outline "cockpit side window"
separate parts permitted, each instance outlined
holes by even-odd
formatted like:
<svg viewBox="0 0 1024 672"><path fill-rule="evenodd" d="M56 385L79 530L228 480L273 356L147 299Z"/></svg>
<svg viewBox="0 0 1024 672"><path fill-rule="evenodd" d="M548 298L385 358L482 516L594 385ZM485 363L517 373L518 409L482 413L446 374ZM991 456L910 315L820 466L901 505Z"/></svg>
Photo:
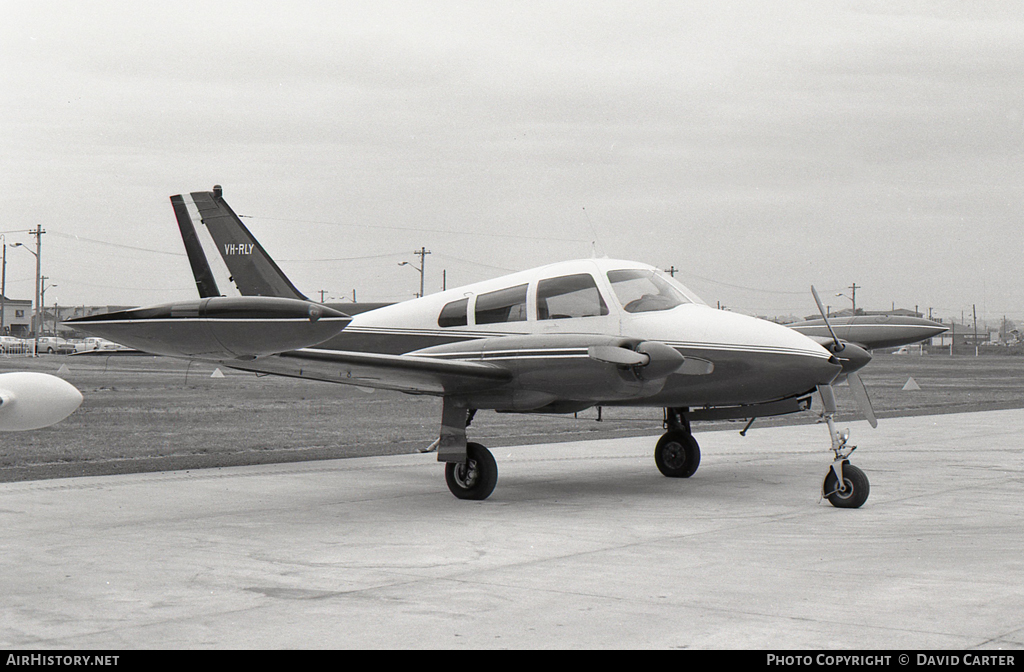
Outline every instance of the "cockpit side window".
<svg viewBox="0 0 1024 672"><path fill-rule="evenodd" d="M641 269L625 269L608 271L607 276L618 299L626 312L633 313L667 310L692 301L671 284L651 270Z"/></svg>
<svg viewBox="0 0 1024 672"><path fill-rule="evenodd" d="M541 280L538 285L537 296L538 320L589 317L607 315L609 311L605 302L599 291L591 274L584 273Z"/></svg>
<svg viewBox="0 0 1024 672"><path fill-rule="evenodd" d="M523 284L517 286L479 295L476 300L475 309L476 325L510 322L526 321L527 317L526 309L527 285Z"/></svg>
<svg viewBox="0 0 1024 672"><path fill-rule="evenodd" d="M440 327L467 326L467 315L468 297L463 299L451 302L445 305L442 309L438 319L438 324Z"/></svg>

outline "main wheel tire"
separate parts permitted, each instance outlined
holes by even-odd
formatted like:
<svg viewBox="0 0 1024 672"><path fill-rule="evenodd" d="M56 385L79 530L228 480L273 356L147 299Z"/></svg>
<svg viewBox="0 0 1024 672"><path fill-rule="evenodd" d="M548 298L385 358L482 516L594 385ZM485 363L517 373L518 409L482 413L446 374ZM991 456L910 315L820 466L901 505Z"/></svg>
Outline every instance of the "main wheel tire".
<svg viewBox="0 0 1024 672"><path fill-rule="evenodd" d="M467 443L467 461L463 463L447 463L445 469L446 482L452 494L461 499L474 500L484 500L491 494L496 484L498 475L496 462L488 449L480 444L474 443Z"/></svg>
<svg viewBox="0 0 1024 672"><path fill-rule="evenodd" d="M664 476L676 478L688 478L696 472L700 462L700 449L692 434L674 429L663 435L657 444L655 454L656 465Z"/></svg>
<svg viewBox="0 0 1024 672"><path fill-rule="evenodd" d="M848 463L844 463L842 468L843 474L844 488L840 489L837 487L838 481L834 470L830 469L824 480L823 490L832 505L838 508L859 508L865 503L869 495L870 487L868 479L862 470Z"/></svg>

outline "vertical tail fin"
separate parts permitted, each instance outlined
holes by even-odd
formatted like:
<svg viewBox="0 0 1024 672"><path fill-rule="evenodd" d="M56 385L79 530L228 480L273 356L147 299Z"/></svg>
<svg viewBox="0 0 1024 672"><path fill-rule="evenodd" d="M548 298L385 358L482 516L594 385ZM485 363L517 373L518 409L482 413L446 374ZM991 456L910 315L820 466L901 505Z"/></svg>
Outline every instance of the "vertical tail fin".
<svg viewBox="0 0 1024 672"><path fill-rule="evenodd" d="M217 185L212 191L192 192L189 197L197 210L201 221L213 242L230 275L229 282L233 283L242 296L265 296L308 300L291 282L223 199L221 186ZM171 200L201 298L221 295L201 242L189 215L186 199L176 194Z"/></svg>

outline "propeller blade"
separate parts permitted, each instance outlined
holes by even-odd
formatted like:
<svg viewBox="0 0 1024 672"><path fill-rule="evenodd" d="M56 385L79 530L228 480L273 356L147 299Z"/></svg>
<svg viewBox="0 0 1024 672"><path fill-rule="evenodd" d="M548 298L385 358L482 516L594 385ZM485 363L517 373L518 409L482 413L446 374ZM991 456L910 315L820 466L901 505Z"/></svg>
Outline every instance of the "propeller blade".
<svg viewBox="0 0 1024 672"><path fill-rule="evenodd" d="M838 352L842 350L842 346L833 329L828 320L826 312L818 294L812 284L811 289L812 293L820 313L832 337L835 347L834 352Z"/></svg>
<svg viewBox="0 0 1024 672"><path fill-rule="evenodd" d="M857 372L848 373L847 379L855 400L859 408L869 423L873 428L877 428L877 422L865 385Z"/></svg>

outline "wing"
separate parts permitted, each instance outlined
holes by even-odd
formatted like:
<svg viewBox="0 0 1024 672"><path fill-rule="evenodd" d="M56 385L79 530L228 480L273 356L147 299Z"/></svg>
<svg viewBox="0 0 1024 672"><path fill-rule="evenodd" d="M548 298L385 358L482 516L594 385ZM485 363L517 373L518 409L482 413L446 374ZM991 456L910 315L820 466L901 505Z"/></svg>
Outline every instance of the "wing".
<svg viewBox="0 0 1024 672"><path fill-rule="evenodd" d="M498 365L467 361L452 361L412 355L392 355L307 348L249 361L222 360L217 363L231 368L269 374L303 378L363 387L431 395L458 395L499 388L511 382L513 375L511 371Z"/></svg>
<svg viewBox="0 0 1024 672"><path fill-rule="evenodd" d="M600 335L526 335L485 338L439 346L400 355L335 350L311 347L245 361L219 359L218 364L237 369L366 387L440 396L467 395L486 407L533 408L564 400L595 403L602 400L635 398L657 393L669 374L707 375L714 366L705 360L686 358L664 344Z"/></svg>

